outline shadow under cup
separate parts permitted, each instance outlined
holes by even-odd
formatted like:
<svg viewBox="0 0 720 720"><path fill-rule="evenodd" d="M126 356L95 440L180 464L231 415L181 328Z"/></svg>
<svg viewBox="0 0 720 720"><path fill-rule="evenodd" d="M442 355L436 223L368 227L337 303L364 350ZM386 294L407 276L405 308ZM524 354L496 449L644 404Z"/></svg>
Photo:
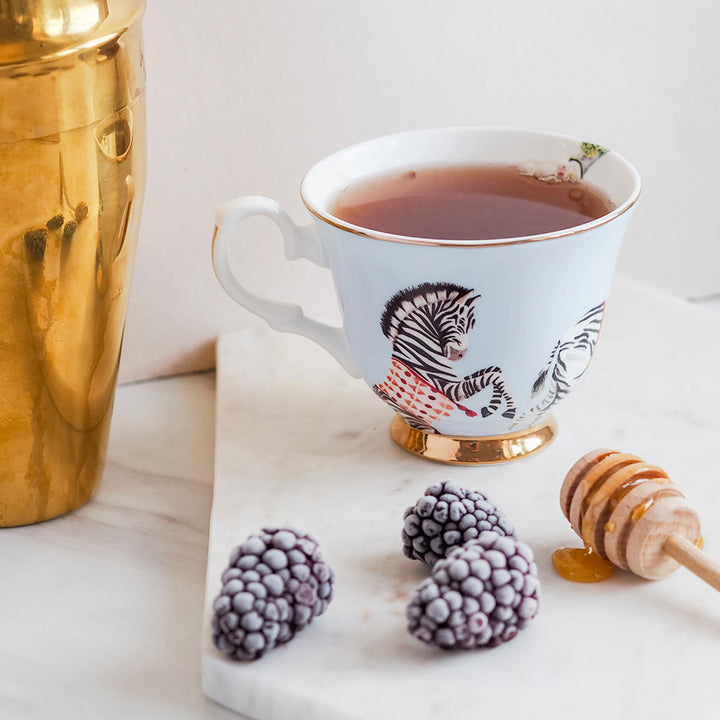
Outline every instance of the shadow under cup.
<svg viewBox="0 0 720 720"><path fill-rule="evenodd" d="M327 348L351 375L362 377L376 395L395 411L390 435L403 448L422 457L457 464L495 463L526 456L548 446L558 429L550 412L586 373L597 342L622 238L640 189L639 175L624 158L596 144L546 133L492 128L456 128L409 132L368 141L327 156L307 173L300 188L303 201L314 217L314 230L299 228L278 208L253 211L272 216L283 230L288 258L306 256L331 270L343 319L343 328L329 328L304 317L278 316L278 308L260 307L255 297L235 294L215 255L217 273L222 285L241 304L265 318L276 329L304 334ZM330 214L340 190L375 177L413 170L489 164L516 165L524 172L555 182L587 181L608 196L614 208L604 216L578 226L549 233L505 239L459 241L399 236L353 225ZM237 209L226 205L218 211L218 228L222 228Z"/></svg>

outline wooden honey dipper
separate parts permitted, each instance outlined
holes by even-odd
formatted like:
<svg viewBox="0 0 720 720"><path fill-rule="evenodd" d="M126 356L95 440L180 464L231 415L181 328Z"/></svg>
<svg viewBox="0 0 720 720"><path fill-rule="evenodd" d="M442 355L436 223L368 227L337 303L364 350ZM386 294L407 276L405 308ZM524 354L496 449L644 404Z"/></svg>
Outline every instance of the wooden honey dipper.
<svg viewBox="0 0 720 720"><path fill-rule="evenodd" d="M688 505L684 496L662 468L645 462L635 455L606 449L598 449L584 455L568 472L560 492L560 502L563 513L575 531L584 540L586 557L593 553L612 564L605 576L609 575L613 565L647 579L662 579L682 565L720 591L720 566L699 550L702 540L699 515ZM563 571L563 559L570 551L561 548L552 558L560 574L571 579L593 581L603 577L571 577Z"/></svg>

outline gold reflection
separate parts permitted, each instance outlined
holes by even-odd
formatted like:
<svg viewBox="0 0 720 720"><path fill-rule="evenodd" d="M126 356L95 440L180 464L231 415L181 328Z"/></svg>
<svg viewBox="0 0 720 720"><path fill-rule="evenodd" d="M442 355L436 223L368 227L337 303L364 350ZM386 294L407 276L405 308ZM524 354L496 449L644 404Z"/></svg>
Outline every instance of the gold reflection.
<svg viewBox="0 0 720 720"><path fill-rule="evenodd" d="M480 437L458 437L436 434L428 434L411 427L399 415L395 415L390 426L391 437L401 447L411 453L430 460L457 465L472 465L493 464L515 460L536 453L549 445L557 434L557 424L553 417L547 417L539 424L523 431L494 436Z"/></svg>
<svg viewBox="0 0 720 720"><path fill-rule="evenodd" d="M67 512L86 502L97 488L104 464L145 180L145 107L140 30L138 26L118 32L108 53L108 40L56 62L0 66L0 397L0 527L42 521ZM39 37L38 22L50 38L91 28L107 10L105 3L74 3L70 15L62 14L72 3L0 0L6 19L8 7L44 10L21 20Z"/></svg>

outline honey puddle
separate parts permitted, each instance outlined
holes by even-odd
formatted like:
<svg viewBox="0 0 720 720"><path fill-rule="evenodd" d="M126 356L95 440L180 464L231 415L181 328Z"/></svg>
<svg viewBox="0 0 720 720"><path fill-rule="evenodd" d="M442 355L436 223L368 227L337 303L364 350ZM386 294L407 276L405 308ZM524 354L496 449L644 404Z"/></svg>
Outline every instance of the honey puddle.
<svg viewBox="0 0 720 720"><path fill-rule="evenodd" d="M584 583L592 583L605 580L613 574L613 565L607 560L603 558L590 547L580 548L560 548L554 551L552 557L553 565L560 576L569 581Z"/></svg>

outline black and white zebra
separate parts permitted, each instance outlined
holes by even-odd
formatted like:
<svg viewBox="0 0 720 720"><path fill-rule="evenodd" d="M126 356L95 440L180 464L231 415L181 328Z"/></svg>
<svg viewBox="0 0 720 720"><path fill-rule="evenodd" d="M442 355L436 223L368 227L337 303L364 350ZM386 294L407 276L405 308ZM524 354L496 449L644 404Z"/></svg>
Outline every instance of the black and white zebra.
<svg viewBox="0 0 720 720"><path fill-rule="evenodd" d="M501 369L497 367L489 367L459 378L452 365L466 355L468 334L475 324L474 306L479 297L474 291L454 284L438 283L425 283L396 293L388 302L381 319L382 332L391 340L393 349L387 378L373 388L380 397L397 410L409 425L425 432L437 432L432 425L433 421L449 416L456 408L472 417L478 414L459 403L491 386L492 392L489 401L479 412L485 418L503 408L502 416L513 419L516 410L514 401L505 389Z"/></svg>
<svg viewBox="0 0 720 720"><path fill-rule="evenodd" d="M596 345L604 317L605 303L603 302L590 309L556 344L547 363L539 374L532 387L532 396L534 403L530 413L538 416L543 414L567 395L587 370Z"/></svg>

